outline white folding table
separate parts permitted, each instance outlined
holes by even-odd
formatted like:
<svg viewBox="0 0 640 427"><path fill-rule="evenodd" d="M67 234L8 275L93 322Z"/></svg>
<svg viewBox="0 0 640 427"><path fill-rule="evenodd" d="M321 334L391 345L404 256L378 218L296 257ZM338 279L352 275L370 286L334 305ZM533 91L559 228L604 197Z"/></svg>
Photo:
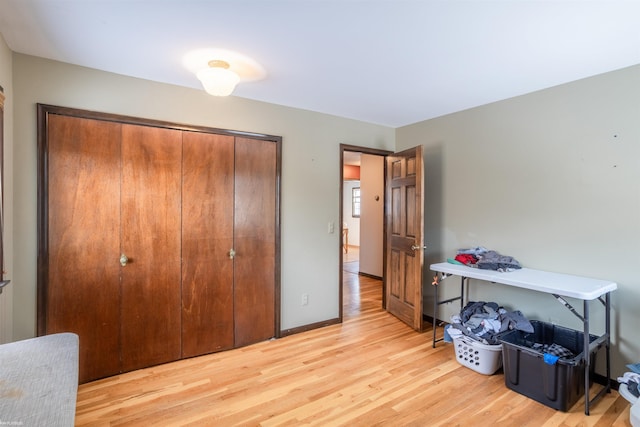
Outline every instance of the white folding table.
<svg viewBox="0 0 640 427"><path fill-rule="evenodd" d="M615 282L565 274L549 272L524 268L508 272L500 272L492 270L487 270L446 262L431 264L430 269L436 273L440 273L440 277L436 276L434 283L433 342L433 348L440 339L436 339L436 319L437 309L439 305L459 300L462 310L464 301L464 286L468 279L475 279L547 293L552 295L583 322L584 336L583 358L585 365L585 414L589 415L590 406L606 393L610 392L610 293L618 288ZM606 353L606 385L591 400L589 396L591 352L604 344ZM605 333L590 343L590 329L589 302L597 299L605 306ZM461 276L460 296L438 301L438 287L441 281L450 275ZM576 298L583 301L583 313L581 314L562 297Z"/></svg>

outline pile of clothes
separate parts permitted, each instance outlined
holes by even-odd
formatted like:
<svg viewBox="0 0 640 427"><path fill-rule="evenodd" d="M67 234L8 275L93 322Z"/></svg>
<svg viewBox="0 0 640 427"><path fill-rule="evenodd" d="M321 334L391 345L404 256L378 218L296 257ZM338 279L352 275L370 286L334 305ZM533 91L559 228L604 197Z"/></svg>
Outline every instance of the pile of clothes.
<svg viewBox="0 0 640 427"><path fill-rule="evenodd" d="M548 363L550 361L554 361L553 356L557 362L557 358L571 359L576 356L572 351L561 345L556 343L547 344L537 343L533 343L531 346L532 349L544 354L552 357L548 357L549 360L544 360Z"/></svg>
<svg viewBox="0 0 640 427"><path fill-rule="evenodd" d="M508 311L494 302L469 302L460 313L451 317L451 324L445 328L445 341L463 335L487 345L497 345L501 343L500 336L506 331L517 330L530 334L535 333L534 327L521 311ZM573 359L576 355L569 349L557 343L546 344L531 342L526 346L542 354L544 362L551 365L555 364L560 359Z"/></svg>
<svg viewBox="0 0 640 427"><path fill-rule="evenodd" d="M527 318L519 311L508 311L494 302L488 302L480 301L478 302L469 302L462 310L459 315L452 316L450 325L446 330L450 337L465 335L484 344L493 345L500 344L499 335L504 332L515 329L530 333L534 333L534 328Z"/></svg>
<svg viewBox="0 0 640 427"><path fill-rule="evenodd" d="M450 263L466 265L472 267L476 267L482 269L504 272L516 270L522 268L519 262L511 256L503 255L494 250L490 250L481 246L467 249L459 249L454 259L447 259Z"/></svg>

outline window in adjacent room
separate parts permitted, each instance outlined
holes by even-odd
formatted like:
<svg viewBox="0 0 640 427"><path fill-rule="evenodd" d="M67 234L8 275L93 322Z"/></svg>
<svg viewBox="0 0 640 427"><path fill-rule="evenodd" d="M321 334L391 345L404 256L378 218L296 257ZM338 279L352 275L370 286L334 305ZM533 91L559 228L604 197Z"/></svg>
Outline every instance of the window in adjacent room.
<svg viewBox="0 0 640 427"><path fill-rule="evenodd" d="M360 187L356 187L352 189L352 217L357 218L361 217L360 216Z"/></svg>

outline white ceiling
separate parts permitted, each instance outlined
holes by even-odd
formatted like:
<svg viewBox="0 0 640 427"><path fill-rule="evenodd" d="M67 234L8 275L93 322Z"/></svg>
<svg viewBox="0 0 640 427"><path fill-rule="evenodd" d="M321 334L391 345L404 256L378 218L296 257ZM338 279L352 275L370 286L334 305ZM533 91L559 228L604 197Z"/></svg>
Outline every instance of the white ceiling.
<svg viewBox="0 0 640 427"><path fill-rule="evenodd" d="M359 152L345 151L343 153L343 164L346 165L360 166L361 162L361 156L363 154Z"/></svg>
<svg viewBox="0 0 640 427"><path fill-rule="evenodd" d="M0 30L11 50L130 76L200 89L198 79L182 65L183 56L194 49L217 48L231 50L252 58L264 67L268 76L261 81L241 83L234 92L235 96L397 127L640 63L640 0L535 0L469 0L53 0L0 0Z"/></svg>

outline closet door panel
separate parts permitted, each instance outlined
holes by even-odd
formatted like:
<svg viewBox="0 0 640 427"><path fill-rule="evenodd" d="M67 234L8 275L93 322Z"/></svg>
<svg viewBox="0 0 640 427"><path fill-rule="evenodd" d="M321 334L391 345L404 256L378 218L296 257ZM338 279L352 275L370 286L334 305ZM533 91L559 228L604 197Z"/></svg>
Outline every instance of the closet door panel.
<svg viewBox="0 0 640 427"><path fill-rule="evenodd" d="M233 245L234 137L230 136L203 133L185 132L183 140L183 165L182 208L183 232L182 236L183 254L182 289L182 357L189 357L234 347L233 326L233 259L229 256Z"/></svg>
<svg viewBox="0 0 640 427"><path fill-rule="evenodd" d="M276 238L275 234L276 218L276 144L264 141L247 138L236 138L235 172L236 176L235 201L235 344L238 347L268 339L275 336L275 258Z"/></svg>
<svg viewBox="0 0 640 427"><path fill-rule="evenodd" d="M50 115L48 123L48 204L48 267L47 271L46 330L42 333L74 332L80 336L80 350L79 379L80 383L118 373L120 369L119 351L120 295L119 269L120 213L119 207L120 173L120 124L58 115Z"/></svg>
<svg viewBox="0 0 640 427"><path fill-rule="evenodd" d="M122 125L122 252L130 259L122 269L122 350L123 370L127 371L179 359L181 351L180 333L181 279L181 159L182 131L142 126Z"/></svg>

